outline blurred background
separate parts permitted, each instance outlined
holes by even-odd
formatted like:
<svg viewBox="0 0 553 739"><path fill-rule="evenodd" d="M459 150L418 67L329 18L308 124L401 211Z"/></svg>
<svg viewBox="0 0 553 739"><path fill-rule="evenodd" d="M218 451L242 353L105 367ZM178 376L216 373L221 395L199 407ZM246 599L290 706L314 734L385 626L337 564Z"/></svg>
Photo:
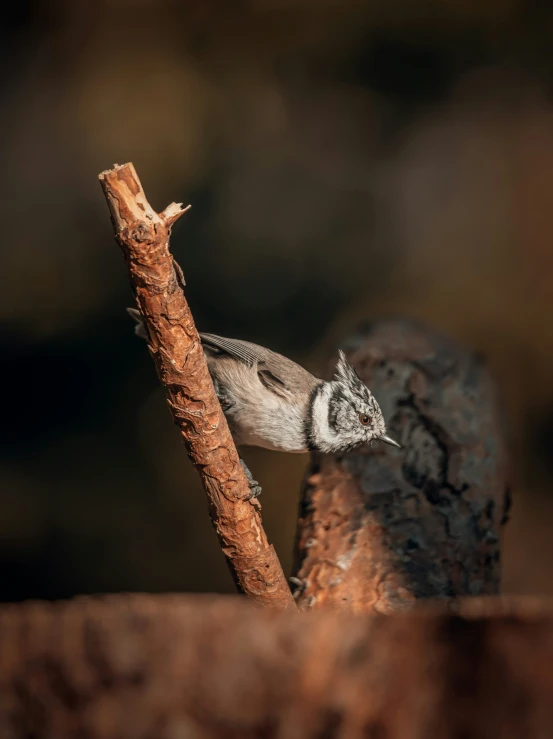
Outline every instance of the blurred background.
<svg viewBox="0 0 553 739"><path fill-rule="evenodd" d="M97 173L115 163L133 160L152 205L160 210L173 200L192 204L192 210L175 228L171 247L187 278L187 295L200 330L253 340L287 354L320 373L337 344L364 321L392 314L421 318L484 355L500 387L508 421L515 477L513 510L504 543L504 591L553 595L553 330L553 104L552 10L539 0L372 0L199 0L181 3L169 0L21 0L4 10L0 51L4 67L1 115L3 237L0 249L1 372L3 392L0 455L0 598L5 601L111 591L233 591L197 478L169 416L150 359L124 310L133 300L122 258L114 240ZM263 488L264 522L287 571L290 567L299 488L307 457L251 450L243 455Z"/></svg>

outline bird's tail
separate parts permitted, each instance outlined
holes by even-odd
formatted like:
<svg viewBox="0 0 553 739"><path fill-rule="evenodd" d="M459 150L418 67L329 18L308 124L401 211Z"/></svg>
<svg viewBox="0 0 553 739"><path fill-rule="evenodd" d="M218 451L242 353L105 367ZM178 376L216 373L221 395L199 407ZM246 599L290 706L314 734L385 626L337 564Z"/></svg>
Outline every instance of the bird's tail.
<svg viewBox="0 0 553 739"><path fill-rule="evenodd" d="M132 308L127 308L127 312L133 319L136 323L134 331L136 335L144 339L148 340L148 334L145 326L143 322L141 314L139 310Z"/></svg>

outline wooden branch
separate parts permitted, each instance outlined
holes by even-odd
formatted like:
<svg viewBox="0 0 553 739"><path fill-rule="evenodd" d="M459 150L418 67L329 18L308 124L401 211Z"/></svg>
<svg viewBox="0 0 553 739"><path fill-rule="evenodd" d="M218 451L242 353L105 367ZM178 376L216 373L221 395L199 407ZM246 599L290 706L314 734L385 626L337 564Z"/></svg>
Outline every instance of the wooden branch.
<svg viewBox="0 0 553 739"><path fill-rule="evenodd" d="M499 606L484 618L475 611L467 617L432 611L422 614L358 617L345 613L313 612L308 615L251 607L245 600L230 596L118 596L79 598L67 603L28 603L0 606L0 736L4 739L120 739L189 739L264 739L319 738L454 739L461 737L512 739L550 737L553 718L553 615L550 607L516 602L505 611Z"/></svg>
<svg viewBox="0 0 553 739"><path fill-rule="evenodd" d="M161 382L165 389L173 418L180 430L189 456L199 472L208 498L210 514L224 553L239 590L257 603L285 608L294 607L292 596L273 546L269 544L261 522L259 503L245 500L249 487L225 418L216 396L193 318L183 292L184 279L169 250L170 227L186 211L174 202L158 215L148 202L133 165L125 164L101 173L99 178L110 209L114 231L128 267L132 286L149 335L149 347Z"/></svg>
<svg viewBox="0 0 553 739"><path fill-rule="evenodd" d="M340 456L313 456L303 495L298 528L295 573L297 603L303 608L331 605L361 611L371 610L386 612L408 608L418 599L493 594L500 591L500 531L508 505L506 457L494 386L481 363L429 329L404 321L383 321L346 343L349 359L380 402L392 437L404 446L400 451L377 443L368 450Z"/></svg>

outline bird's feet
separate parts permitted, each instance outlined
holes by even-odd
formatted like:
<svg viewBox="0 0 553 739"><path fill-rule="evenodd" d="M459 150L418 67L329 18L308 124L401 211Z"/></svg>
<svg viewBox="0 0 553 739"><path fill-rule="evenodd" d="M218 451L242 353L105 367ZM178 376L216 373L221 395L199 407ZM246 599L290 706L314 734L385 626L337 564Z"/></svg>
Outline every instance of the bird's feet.
<svg viewBox="0 0 553 739"><path fill-rule="evenodd" d="M233 407L235 403L231 400L221 384L214 376L212 379L215 391L223 411L225 413Z"/></svg>
<svg viewBox="0 0 553 739"><path fill-rule="evenodd" d="M253 498L257 498L262 493L262 489L258 482L254 480L252 475L244 460L240 458L240 461L245 472L250 488L250 493L245 500L250 500Z"/></svg>

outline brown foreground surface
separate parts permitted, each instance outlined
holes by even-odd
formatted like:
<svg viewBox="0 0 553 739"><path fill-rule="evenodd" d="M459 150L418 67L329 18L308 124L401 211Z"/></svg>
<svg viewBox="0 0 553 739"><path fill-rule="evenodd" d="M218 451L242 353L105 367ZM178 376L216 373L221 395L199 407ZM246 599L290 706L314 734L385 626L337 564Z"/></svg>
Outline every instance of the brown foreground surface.
<svg viewBox="0 0 553 739"><path fill-rule="evenodd" d="M50 604L30 603L0 607L0 738L5 739L67 739L74 736L89 739L207 739L212 737L271 738L424 739L446 737L544 739L553 736L553 610L538 603L494 599L455 603L463 616L427 607L419 614L357 616L323 610L301 613L258 608L237 597L117 595Z"/></svg>

